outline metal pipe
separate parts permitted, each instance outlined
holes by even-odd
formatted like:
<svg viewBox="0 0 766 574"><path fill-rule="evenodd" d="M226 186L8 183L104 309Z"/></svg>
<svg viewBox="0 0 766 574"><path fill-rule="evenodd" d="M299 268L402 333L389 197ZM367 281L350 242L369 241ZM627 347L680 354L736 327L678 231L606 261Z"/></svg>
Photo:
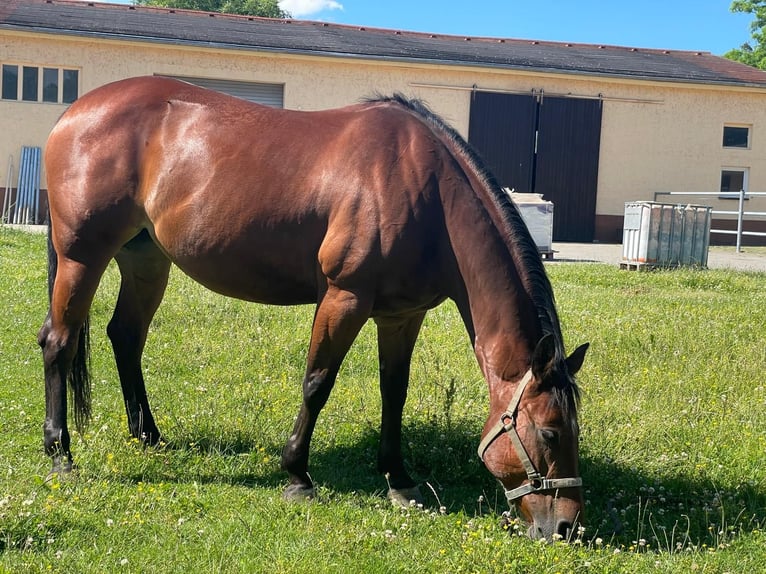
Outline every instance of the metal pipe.
<svg viewBox="0 0 766 574"><path fill-rule="evenodd" d="M12 189L13 155L9 155L8 169L7 173L4 197L2 214L0 214L0 223L10 223L11 210L13 206L12 199Z"/></svg>
<svg viewBox="0 0 766 574"><path fill-rule="evenodd" d="M24 209L26 188L26 147L23 145L21 154L18 178L16 200L16 209L14 215L13 223L18 225L22 223L22 213Z"/></svg>
<svg viewBox="0 0 766 574"><path fill-rule="evenodd" d="M466 91L480 91L484 92L527 95L533 95L544 90L518 90L498 88L483 88L476 85L471 86L467 86L427 83L409 82L410 86L416 88L441 89L447 90ZM633 103L664 104L664 100L634 98L630 98L614 96L604 96L603 94L591 95L584 95L569 93L555 93L545 92L546 96L557 97L569 97L581 99L595 99L623 103Z"/></svg>
<svg viewBox="0 0 766 574"><path fill-rule="evenodd" d="M34 151L34 180L33 178L34 185L32 201L33 201L32 220L33 225L38 223L40 187L41 163L41 148L35 146Z"/></svg>
<svg viewBox="0 0 766 574"><path fill-rule="evenodd" d="M737 228L736 251L737 253L741 253L742 227L743 229L743 216L744 206L745 192L742 188L739 193L739 210L737 222Z"/></svg>

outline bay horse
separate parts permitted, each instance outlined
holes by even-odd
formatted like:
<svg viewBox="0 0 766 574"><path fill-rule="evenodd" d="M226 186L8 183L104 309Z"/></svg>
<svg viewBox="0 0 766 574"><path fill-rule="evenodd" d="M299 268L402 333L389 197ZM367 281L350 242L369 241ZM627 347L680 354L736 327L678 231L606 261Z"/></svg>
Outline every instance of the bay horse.
<svg viewBox="0 0 766 574"><path fill-rule="evenodd" d="M87 352L89 308L107 263L115 258L122 278L118 298L107 329L116 361L131 435L153 445L162 438L148 403L141 361L150 322L165 293L171 263L212 291L245 300L275 305L316 304L300 409L280 458L288 477L286 499L313 497L314 487L307 471L312 433L348 349L369 317L377 326L382 409L378 469L388 477L390 498L399 504L421 499L416 483L406 471L401 450L401 427L413 348L426 312L450 297L457 306L489 389L489 413L478 454L528 522L531 537L567 536L581 520L583 505L578 463L577 387L573 377L582 365L587 343L566 357L551 285L534 242L515 207L463 138L421 102L400 96L380 97L341 109L312 112L273 109L164 77L137 77L102 86L81 97L61 116L48 139L45 156L50 209L49 274L50 309L38 336L44 360L46 411L43 442L55 473L68 473L73 469L67 418L67 380L77 429L81 430L90 416Z"/></svg>

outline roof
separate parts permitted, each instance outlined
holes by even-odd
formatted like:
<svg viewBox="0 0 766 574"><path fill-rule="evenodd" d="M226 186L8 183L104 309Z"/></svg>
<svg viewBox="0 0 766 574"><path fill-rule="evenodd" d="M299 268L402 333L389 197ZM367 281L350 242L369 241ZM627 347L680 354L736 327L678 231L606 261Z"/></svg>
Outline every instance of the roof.
<svg viewBox="0 0 766 574"><path fill-rule="evenodd" d="M5 0L0 7L0 29L90 37L321 56L336 56L426 64L439 64L662 81L766 87L766 72L705 52L648 49L602 45L496 38L451 36L288 19L282 20L163 8L154 8L65 0Z"/></svg>

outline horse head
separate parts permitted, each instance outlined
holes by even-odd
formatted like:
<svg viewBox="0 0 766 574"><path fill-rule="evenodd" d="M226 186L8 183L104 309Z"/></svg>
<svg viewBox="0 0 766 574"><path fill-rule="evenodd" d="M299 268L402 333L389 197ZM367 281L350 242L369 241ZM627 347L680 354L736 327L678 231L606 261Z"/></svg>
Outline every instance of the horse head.
<svg viewBox="0 0 766 574"><path fill-rule="evenodd" d="M529 525L529 537L550 539L570 539L583 519L583 498L578 466L579 450L579 429L577 421L578 392L573 377L582 365L588 344L581 345L567 358L558 352L554 337L548 334L536 345L529 368L519 381L498 381L490 386L490 413L484 428L479 453L487 468L502 485L509 503L515 505Z"/></svg>

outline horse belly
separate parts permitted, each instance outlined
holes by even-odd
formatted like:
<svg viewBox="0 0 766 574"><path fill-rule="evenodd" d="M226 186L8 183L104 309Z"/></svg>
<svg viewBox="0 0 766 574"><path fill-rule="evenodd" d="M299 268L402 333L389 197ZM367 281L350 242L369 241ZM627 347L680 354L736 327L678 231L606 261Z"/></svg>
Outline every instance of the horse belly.
<svg viewBox="0 0 766 574"><path fill-rule="evenodd" d="M158 241L165 249L171 260L186 274L207 288L224 295L240 299L267 304L290 305L316 302L317 296L316 271L316 255L311 255L312 249L307 245L294 245L256 237L245 234L242 239L221 245L221 237L204 241L198 237L193 240L179 241L178 237L170 246L158 236Z"/></svg>

